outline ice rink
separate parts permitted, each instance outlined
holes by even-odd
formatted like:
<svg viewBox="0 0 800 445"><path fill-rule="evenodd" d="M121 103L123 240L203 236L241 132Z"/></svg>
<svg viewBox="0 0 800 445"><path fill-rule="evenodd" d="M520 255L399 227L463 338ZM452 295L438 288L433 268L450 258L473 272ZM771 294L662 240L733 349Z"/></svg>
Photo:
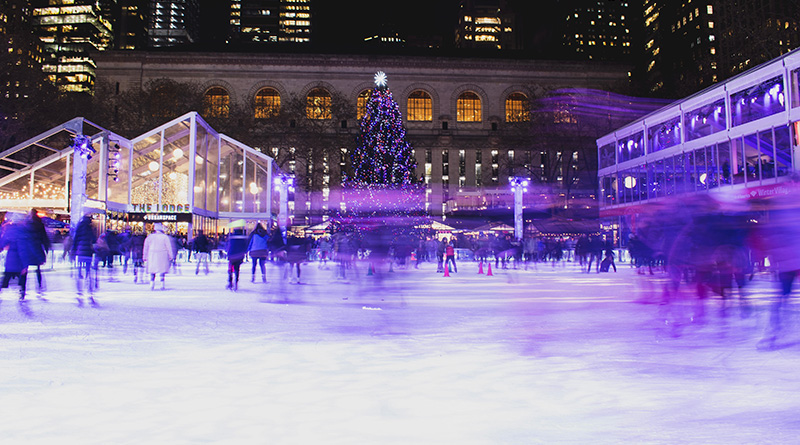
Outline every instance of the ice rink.
<svg viewBox="0 0 800 445"><path fill-rule="evenodd" d="M301 284L286 284L271 267L267 283L250 283L250 264L244 264L238 292L226 291L225 264L214 264L210 275L195 275L194 264L181 264L180 274L167 275L166 290L151 291L148 285L134 284L132 275L100 276L96 307L78 304L68 269L47 270L45 299L37 298L31 274L27 303L19 303L16 288L2 290L0 301L0 444L536 444L797 443L800 432L800 343L796 306L792 306L785 332L772 348L759 347L775 285L767 275L757 275L747 289L754 310L748 316L734 303L723 313L719 296L705 302L706 316L701 318L691 298L659 305L662 278L638 275L626 264L616 273L582 273L574 263L519 270L493 269L493 276L478 273L478 263L459 263L459 273L444 278L429 262L420 268L368 275L363 264L344 281L334 279L334 266L304 265Z"/></svg>

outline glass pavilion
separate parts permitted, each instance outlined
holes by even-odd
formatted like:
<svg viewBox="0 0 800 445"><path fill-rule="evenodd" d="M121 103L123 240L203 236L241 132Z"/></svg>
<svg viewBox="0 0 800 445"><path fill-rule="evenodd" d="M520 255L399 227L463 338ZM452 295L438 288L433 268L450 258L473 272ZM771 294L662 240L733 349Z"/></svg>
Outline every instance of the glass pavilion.
<svg viewBox="0 0 800 445"><path fill-rule="evenodd" d="M125 226L143 229L147 223L163 222L169 231L192 236L199 228L209 233L222 232L231 220L243 219L251 223L277 218L279 193L272 187L274 170L272 158L211 128L196 112L190 112L130 140L81 118L76 118L0 153L0 209L7 211L27 211L36 208L64 221L71 214L90 213L100 215L107 228L120 230ZM85 193L80 197L82 162L73 144L79 134L88 138L91 144L85 164Z"/></svg>

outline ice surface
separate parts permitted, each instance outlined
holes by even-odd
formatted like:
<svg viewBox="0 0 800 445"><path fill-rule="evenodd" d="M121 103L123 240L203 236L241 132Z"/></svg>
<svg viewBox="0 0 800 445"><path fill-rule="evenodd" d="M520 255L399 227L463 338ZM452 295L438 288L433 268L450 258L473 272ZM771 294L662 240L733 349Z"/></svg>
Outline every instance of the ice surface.
<svg viewBox="0 0 800 445"><path fill-rule="evenodd" d="M706 303L708 317L695 321L690 302L656 305L657 281L619 264L619 273L582 274L573 263L527 270L493 270L494 276L479 275L477 263L463 263L449 278L435 272L435 264L371 276L351 274L348 282L334 280L334 270L305 265L301 284L281 283L272 268L267 284L250 282L249 264L243 265L238 293L226 291L225 266L219 262L208 276L194 274L193 264L182 265L181 275L168 274L166 291L150 291L149 286L133 284L133 276L100 277L99 307L77 304L67 269L47 271L47 301L37 299L30 279L28 302L19 304L15 287L0 292L0 442L13 444L270 443L313 444L656 443L795 443L800 435L800 335L792 323L773 349L757 348L766 322L768 300L777 285L765 276L757 277L748 289L757 306L753 315L743 319L735 308L722 318L717 298Z"/></svg>

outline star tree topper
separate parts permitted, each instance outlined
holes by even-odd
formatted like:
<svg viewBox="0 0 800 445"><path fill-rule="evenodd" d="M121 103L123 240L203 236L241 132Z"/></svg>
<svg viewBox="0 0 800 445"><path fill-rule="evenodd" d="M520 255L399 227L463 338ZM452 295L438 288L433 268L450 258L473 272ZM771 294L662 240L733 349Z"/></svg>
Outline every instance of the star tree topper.
<svg viewBox="0 0 800 445"><path fill-rule="evenodd" d="M382 88L386 87L387 83L387 76L383 71L379 71L375 74L374 79L374 83L375 83L377 87Z"/></svg>

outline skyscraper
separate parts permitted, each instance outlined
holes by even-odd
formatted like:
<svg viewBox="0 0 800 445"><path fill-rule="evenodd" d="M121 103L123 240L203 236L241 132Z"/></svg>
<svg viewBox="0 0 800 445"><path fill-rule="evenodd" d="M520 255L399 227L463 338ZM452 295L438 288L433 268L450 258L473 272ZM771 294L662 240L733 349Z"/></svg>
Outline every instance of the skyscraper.
<svg viewBox="0 0 800 445"><path fill-rule="evenodd" d="M112 25L109 19L113 0L108 0L103 2L90 0L36 0L34 5L32 22L47 54L42 67L49 80L57 86L61 92L91 92L95 79L95 66L89 51L109 49L112 43Z"/></svg>
<svg viewBox="0 0 800 445"><path fill-rule="evenodd" d="M564 18L563 45L572 58L591 60L630 61L633 53L634 36L635 32L630 25L640 16L634 12L627 1L611 0L582 1L568 0L560 0L560 13Z"/></svg>
<svg viewBox="0 0 800 445"><path fill-rule="evenodd" d="M800 2L794 1L746 0L717 0L717 16L720 27L718 38L719 42L718 52L726 56L720 59L719 73L723 79L744 71L778 57L800 46Z"/></svg>
<svg viewBox="0 0 800 445"><path fill-rule="evenodd" d="M4 9L0 14L0 98L4 103L1 119L14 119L17 107L25 107L24 100L45 81L41 72L44 55L43 48L39 39L35 36L31 21L31 6L29 0L6 0Z"/></svg>
<svg viewBox="0 0 800 445"><path fill-rule="evenodd" d="M311 0L230 0L230 30L229 43L248 44L293 43L307 44L311 42L312 26L312 13Z"/></svg>
<svg viewBox="0 0 800 445"><path fill-rule="evenodd" d="M506 1L502 0L462 0L458 16L458 23L455 35L456 48L472 49L522 50L521 30L517 28L518 24L514 13L510 9Z"/></svg>
<svg viewBox="0 0 800 445"><path fill-rule="evenodd" d="M679 97L686 96L781 55L800 46L800 5L795 1L747 0L710 0L703 2L677 2L658 0L645 0L643 4L644 29L645 73L646 84L650 94L668 97Z"/></svg>
<svg viewBox="0 0 800 445"><path fill-rule="evenodd" d="M148 21L148 46L154 48L171 47L198 43L200 31L200 10L198 0L151 0Z"/></svg>
<svg viewBox="0 0 800 445"><path fill-rule="evenodd" d="M114 28L114 48L120 50L140 50L146 48L147 44L147 29L149 5L149 0L118 0L118 4L114 15L115 19Z"/></svg>
<svg viewBox="0 0 800 445"><path fill-rule="evenodd" d="M645 0L643 4L645 65L644 66L646 83L651 94L670 97L684 96L704 88L720 80L719 71L718 31L719 21L713 1L701 3L697 2L675 2L656 0Z"/></svg>

